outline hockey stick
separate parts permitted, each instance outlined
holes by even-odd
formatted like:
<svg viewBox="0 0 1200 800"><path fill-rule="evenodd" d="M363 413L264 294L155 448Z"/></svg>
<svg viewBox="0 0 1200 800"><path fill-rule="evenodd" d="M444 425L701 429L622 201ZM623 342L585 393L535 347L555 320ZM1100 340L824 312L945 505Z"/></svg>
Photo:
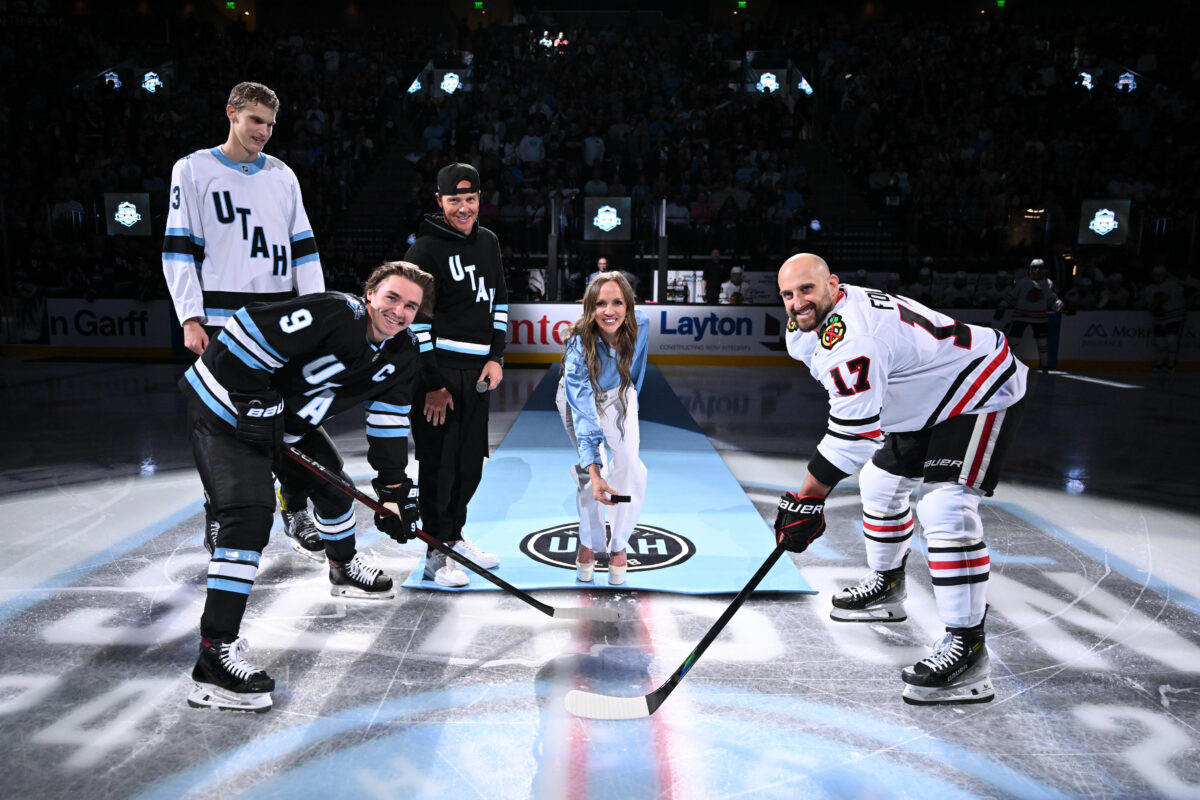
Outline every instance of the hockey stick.
<svg viewBox="0 0 1200 800"><path fill-rule="evenodd" d="M605 622L615 622L620 617L615 609L606 607L557 607L542 602L493 574L421 529L417 529L417 535L421 540L507 592L549 616L564 619L582 619ZM320 463L293 447L289 446L284 448L286 454L313 473L381 515L393 515L392 511Z"/></svg>
<svg viewBox="0 0 1200 800"><path fill-rule="evenodd" d="M572 715L594 719L631 719L648 717L656 711L720 633L735 613L779 559L785 550L780 543L692 651L665 683L647 695L635 697L618 697L571 689L565 696L565 707Z"/></svg>

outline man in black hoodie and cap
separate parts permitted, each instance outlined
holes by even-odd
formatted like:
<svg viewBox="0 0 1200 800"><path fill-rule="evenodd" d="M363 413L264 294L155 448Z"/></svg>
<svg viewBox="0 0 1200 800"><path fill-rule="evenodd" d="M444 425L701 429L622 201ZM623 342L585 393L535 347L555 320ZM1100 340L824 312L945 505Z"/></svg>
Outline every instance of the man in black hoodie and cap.
<svg viewBox="0 0 1200 800"><path fill-rule="evenodd" d="M500 566L497 556L480 551L463 533L468 505L480 481L484 460L488 455L489 391L498 387L503 377L502 363L508 325L508 297L498 239L492 231L478 224L480 183L478 171L470 164L452 163L438 171L436 197L440 211L426 215L405 258L434 276L434 304L432 318L419 318L410 326L420 345L420 364L411 418L413 439L419 464L420 508L424 529L482 567L491 569ZM438 551L427 552L423 578L448 587L466 586L469 577L456 563Z"/></svg>

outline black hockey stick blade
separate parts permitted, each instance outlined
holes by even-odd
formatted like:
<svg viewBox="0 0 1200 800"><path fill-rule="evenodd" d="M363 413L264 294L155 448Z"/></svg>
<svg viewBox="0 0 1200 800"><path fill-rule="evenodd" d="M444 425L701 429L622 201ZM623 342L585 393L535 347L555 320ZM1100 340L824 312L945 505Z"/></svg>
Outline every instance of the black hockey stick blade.
<svg viewBox="0 0 1200 800"><path fill-rule="evenodd" d="M570 690L564 699L566 710L576 716L594 719L631 719L648 717L656 711L695 664L706 649L720 633L738 609L776 563L786 550L780 543L773 551L693 650L665 683L649 694L636 697L618 697L578 690Z"/></svg>
<svg viewBox="0 0 1200 800"><path fill-rule="evenodd" d="M546 615L561 619L581 619L604 622L615 622L620 618L616 609L605 607L557 607L542 602L500 578L419 528L416 535L423 541L510 594L532 606ZM287 455L327 482L336 487L381 515L392 515L391 511L342 477L294 447L288 446L283 449Z"/></svg>

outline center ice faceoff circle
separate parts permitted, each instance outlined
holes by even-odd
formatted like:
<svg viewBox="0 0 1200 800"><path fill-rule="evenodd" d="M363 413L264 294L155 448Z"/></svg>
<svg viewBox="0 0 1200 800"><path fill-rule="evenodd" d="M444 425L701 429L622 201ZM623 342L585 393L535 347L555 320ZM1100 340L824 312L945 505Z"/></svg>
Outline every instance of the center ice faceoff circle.
<svg viewBox="0 0 1200 800"><path fill-rule="evenodd" d="M628 548L629 559L628 566L629 571L644 571L676 566L690 559L697 552L693 542L680 534L655 526L638 524L629 539ZM574 570L576 553L578 546L578 522L549 527L529 534L520 542L520 551L536 561L560 568Z"/></svg>

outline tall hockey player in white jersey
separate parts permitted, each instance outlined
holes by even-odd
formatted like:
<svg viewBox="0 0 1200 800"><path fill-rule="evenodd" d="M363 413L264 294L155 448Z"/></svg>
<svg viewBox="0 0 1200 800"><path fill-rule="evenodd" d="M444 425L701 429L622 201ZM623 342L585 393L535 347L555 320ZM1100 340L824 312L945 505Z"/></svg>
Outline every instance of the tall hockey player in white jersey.
<svg viewBox="0 0 1200 800"><path fill-rule="evenodd" d="M824 500L838 482L859 470L867 561L871 572L857 584L834 595L831 617L839 621L898 622L905 620L905 565L916 520L926 540L935 601L947 633L936 643L930 656L902 670L903 699L912 705L986 702L994 698L984 632L989 558L978 508L981 498L995 489L1002 460L1017 425L1029 370L1011 354L1004 336L992 329L964 324L905 297L841 283L819 256L798 253L783 264L778 275L779 291L789 318L786 340L790 356L805 363L830 395L829 422L799 490L782 496L775 524L777 541L793 552L801 552L825 531ZM922 482L925 486L915 507L911 501Z"/></svg>
<svg viewBox="0 0 1200 800"><path fill-rule="evenodd" d="M419 310L431 303L433 278L409 262L391 262L378 267L367 280L363 298L337 292L314 294L275 303L256 303L238 310L179 382L189 399L188 420L195 463L219 526L208 570L206 599L200 625L200 653L192 674L197 687L187 700L193 706L262 711L270 709L274 680L246 660L247 643L239 631L270 533L275 500L272 473L284 476L311 496L333 596L378 600L394 596L392 579L362 560L356 549L356 524L351 498L282 455L281 445L291 445L343 478L341 456L320 425L338 413L365 404L367 459L378 475L372 483L379 499L394 515L375 515L375 525L400 543L416 536L419 493L406 473L413 383L418 367L418 344L408 328Z"/></svg>
<svg viewBox="0 0 1200 800"><path fill-rule="evenodd" d="M230 128L225 144L195 152L178 160L173 167L162 259L165 277L188 349L199 356L236 310L252 302L280 301L299 295L326 291L316 244L295 174L283 161L262 152L273 132L280 102L273 90L259 83L241 82L233 88L224 109ZM297 552L319 561L323 559L320 540L307 509L309 499L284 482L279 497L284 526ZM207 513L204 542L210 551L217 524Z"/></svg>

